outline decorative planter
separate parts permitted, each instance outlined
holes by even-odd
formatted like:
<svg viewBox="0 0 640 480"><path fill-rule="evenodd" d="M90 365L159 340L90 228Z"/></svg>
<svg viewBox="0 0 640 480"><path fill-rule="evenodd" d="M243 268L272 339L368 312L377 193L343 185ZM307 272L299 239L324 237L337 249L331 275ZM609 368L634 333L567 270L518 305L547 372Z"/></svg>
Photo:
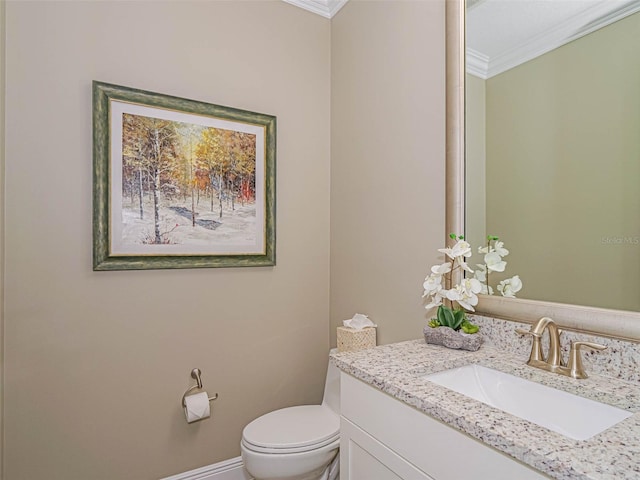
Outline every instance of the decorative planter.
<svg viewBox="0 0 640 480"><path fill-rule="evenodd" d="M427 325L425 326L423 331L426 343L437 345L441 345L453 349L461 349L471 351L477 351L480 347L484 339L479 333L469 334L460 331L456 331L451 328L443 326L433 328Z"/></svg>

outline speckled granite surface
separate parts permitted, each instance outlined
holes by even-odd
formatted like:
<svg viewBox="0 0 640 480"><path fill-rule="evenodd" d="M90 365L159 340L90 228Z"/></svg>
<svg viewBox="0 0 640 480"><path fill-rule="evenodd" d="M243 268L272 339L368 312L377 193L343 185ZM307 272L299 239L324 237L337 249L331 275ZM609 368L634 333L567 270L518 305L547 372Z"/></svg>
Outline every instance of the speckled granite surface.
<svg viewBox="0 0 640 480"><path fill-rule="evenodd" d="M452 350L443 347L425 344L424 339L376 347L359 352L335 353L330 356L338 368L414 407L556 479L580 479L603 480L640 479L640 387L637 383L593 374L587 379L577 380L529 367L524 362L528 356L528 350L523 358L508 352L504 348L485 345L476 352ZM435 384L421 377L428 374L465 365L475 363L521 377L631 411L634 415L588 440L576 441Z"/></svg>
<svg viewBox="0 0 640 480"><path fill-rule="evenodd" d="M561 334L562 356L567 360L571 341L587 341L604 345L608 348L603 351L597 351L584 350L582 354L584 367L589 374L598 374L606 376L640 383L640 344L615 339L580 333L566 331ZM480 326L483 335L487 344L494 346L502 351L510 352L524 359L529 357L531 346L531 339L527 336L519 335L514 331L518 328L529 330L531 325L476 315L470 315L472 322ZM546 350L547 340L546 334L543 341Z"/></svg>

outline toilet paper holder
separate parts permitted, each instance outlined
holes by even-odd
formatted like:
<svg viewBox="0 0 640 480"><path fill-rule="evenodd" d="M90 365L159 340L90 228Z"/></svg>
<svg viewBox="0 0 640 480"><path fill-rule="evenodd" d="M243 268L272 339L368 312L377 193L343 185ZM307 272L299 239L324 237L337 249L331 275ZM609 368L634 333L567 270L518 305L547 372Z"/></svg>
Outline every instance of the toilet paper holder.
<svg viewBox="0 0 640 480"><path fill-rule="evenodd" d="M192 391L197 390L203 390L203 385L201 377L201 372L199 368L194 368L191 373L191 377L196 380L197 383L185 391L182 397L182 407L186 409L186 404L185 399ZM209 402L214 401L218 398L218 393L215 393L213 397L208 397Z"/></svg>

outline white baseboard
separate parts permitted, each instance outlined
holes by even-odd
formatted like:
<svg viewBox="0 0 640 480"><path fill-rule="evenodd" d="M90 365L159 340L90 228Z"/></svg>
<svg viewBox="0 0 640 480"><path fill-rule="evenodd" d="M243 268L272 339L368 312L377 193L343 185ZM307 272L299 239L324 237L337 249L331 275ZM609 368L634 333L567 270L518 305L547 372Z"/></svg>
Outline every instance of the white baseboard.
<svg viewBox="0 0 640 480"><path fill-rule="evenodd" d="M164 480L253 480L252 478L244 468L241 456L186 472L161 479Z"/></svg>

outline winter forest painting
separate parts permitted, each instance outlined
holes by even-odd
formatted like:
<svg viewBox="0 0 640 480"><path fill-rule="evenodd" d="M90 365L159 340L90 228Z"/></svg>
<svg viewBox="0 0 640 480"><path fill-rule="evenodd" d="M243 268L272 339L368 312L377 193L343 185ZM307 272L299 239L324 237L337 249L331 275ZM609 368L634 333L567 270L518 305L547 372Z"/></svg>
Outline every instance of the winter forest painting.
<svg viewBox="0 0 640 480"><path fill-rule="evenodd" d="M158 119L124 113L123 117L122 186L123 239L125 243L162 244L192 244L230 241L237 243L255 243L255 167L256 147L255 134Z"/></svg>
<svg viewBox="0 0 640 480"><path fill-rule="evenodd" d="M262 250L263 215L259 214L261 187L259 181L263 176L257 155L264 155L264 135L261 128L240 123L122 103L120 107L112 110L118 113L119 141L119 202L118 228L114 228L115 241L124 251L136 253L142 252L221 253L241 253Z"/></svg>
<svg viewBox="0 0 640 480"><path fill-rule="evenodd" d="M275 265L275 192L276 116L95 81L93 85L93 265L94 271L229 267L266 267Z"/></svg>

